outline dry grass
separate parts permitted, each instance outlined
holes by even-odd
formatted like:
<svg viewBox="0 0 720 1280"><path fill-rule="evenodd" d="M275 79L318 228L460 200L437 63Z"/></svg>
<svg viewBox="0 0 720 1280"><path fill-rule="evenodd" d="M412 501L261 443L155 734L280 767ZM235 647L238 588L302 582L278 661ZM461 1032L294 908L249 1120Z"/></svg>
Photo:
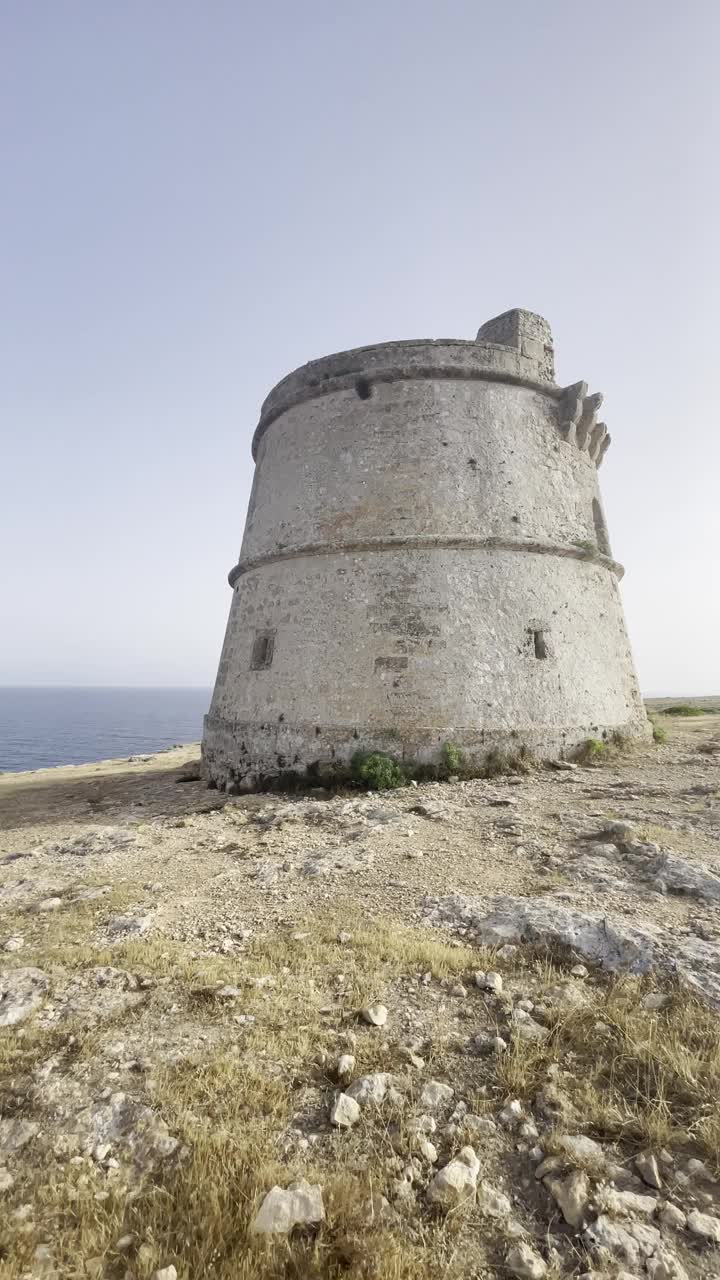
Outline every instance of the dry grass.
<svg viewBox="0 0 720 1280"><path fill-rule="evenodd" d="M716 1014L677 990L669 1007L657 1013L644 1010L640 1001L648 985L627 977L596 988L591 1004L556 1021L549 1039L539 1044L515 1041L508 1054L499 1059L498 1078L509 1095L531 1099L547 1080L549 1067L562 1070L562 1087L576 1108L583 1128L598 1138L630 1146L693 1145L720 1170L720 1117L717 1100L720 1095L720 1041Z"/></svg>
<svg viewBox="0 0 720 1280"><path fill-rule="evenodd" d="M362 925L347 944L337 938L338 922L330 918L259 937L235 955L197 955L186 945L153 936L97 949L88 940L133 886L119 887L119 897L80 904L53 918L13 962L79 970L109 964L157 979L142 1005L92 1029L78 1021L44 1032L30 1024L0 1037L0 1108L5 1115L35 1116L31 1084L38 1067L54 1053L65 1071L78 1070L95 1098L102 1084L101 1052L109 1033L152 1035L154 1021L173 1012L178 1027L192 1023L208 1031L207 1046L174 1063L159 1059L150 1073L133 1077L130 1092L158 1112L181 1144L180 1154L129 1186L121 1169L112 1177L90 1160L76 1165L54 1157L51 1143L28 1148L0 1226L0 1280L16 1280L32 1267L35 1247L49 1241L59 1276L143 1280L173 1261L183 1280L440 1280L472 1280L502 1271L503 1228L481 1217L473 1206L442 1218L431 1213L421 1193L414 1211L385 1221L377 1216L378 1195L393 1195L388 1160L409 1150L406 1108L366 1109L352 1133L329 1133L326 1114L336 1087L335 1062L345 1037L358 1032L356 1075L374 1069L406 1071L387 1035L358 1027L357 1009L372 999L397 1008L407 983L414 981L428 1027L437 1013L438 980L470 979L474 969L492 967L491 954L447 942L435 932L388 922ZM458 1050L458 1026L446 1021L444 1036L433 1034L431 1074L450 1082L480 1111L510 1098L532 1099L547 1083L550 1068L578 1111L572 1127L618 1143L629 1152L643 1145L681 1145L720 1164L720 1051L716 1016L678 992L659 1015L641 1008L647 982L589 980L587 1006L553 1020L550 1037L539 1045L516 1040L500 1058L477 1058ZM323 1184L327 1221L316 1231L269 1243L253 1239L249 1225L267 1189L301 1176ZM506 983L548 987L566 978L568 959L524 952L506 970ZM471 1012L464 1034L472 1032L476 1015L494 1019L480 992L471 987L466 1006ZM238 1005L217 1000L211 990L226 982L242 989ZM31 1223L12 1217L13 1208L34 1204ZM257 1018L239 1029L232 1016L237 1007ZM302 1150L292 1131L320 1134ZM69 943L55 925L86 931ZM434 975L426 997L418 977ZM117 1241L130 1234L130 1248L118 1252ZM257 978L272 978L275 984L257 987ZM460 1134L443 1156L462 1144Z"/></svg>

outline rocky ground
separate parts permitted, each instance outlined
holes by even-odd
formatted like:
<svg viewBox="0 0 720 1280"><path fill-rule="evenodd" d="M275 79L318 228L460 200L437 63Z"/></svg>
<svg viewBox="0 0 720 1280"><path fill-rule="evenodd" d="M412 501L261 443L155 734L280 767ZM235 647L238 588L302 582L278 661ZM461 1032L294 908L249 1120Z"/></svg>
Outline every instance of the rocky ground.
<svg viewBox="0 0 720 1280"><path fill-rule="evenodd" d="M227 797L197 780L197 748L181 748L148 758L0 776L0 1277L184 1277L364 1277L381 1280L439 1277L720 1277L720 716L667 717L668 742L580 768L545 768L491 780L413 786L394 792Z"/></svg>

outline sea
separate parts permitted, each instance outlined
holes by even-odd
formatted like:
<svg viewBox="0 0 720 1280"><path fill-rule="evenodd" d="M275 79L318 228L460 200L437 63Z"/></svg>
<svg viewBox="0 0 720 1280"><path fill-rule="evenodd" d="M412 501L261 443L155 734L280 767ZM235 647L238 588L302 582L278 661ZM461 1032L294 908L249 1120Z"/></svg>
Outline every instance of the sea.
<svg viewBox="0 0 720 1280"><path fill-rule="evenodd" d="M198 742L202 735L202 720L209 707L211 692L210 688L22 687L0 687L0 772L31 770L66 764L77 764L138 754L147 754L178 744Z"/></svg>

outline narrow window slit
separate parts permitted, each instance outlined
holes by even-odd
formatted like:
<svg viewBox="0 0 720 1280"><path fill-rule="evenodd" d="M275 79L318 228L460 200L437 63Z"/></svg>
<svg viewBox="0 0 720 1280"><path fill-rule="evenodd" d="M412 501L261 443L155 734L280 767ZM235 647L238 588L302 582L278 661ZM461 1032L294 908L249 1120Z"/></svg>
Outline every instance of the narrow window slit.
<svg viewBox="0 0 720 1280"><path fill-rule="evenodd" d="M253 645L251 659L251 669L256 670L270 668L273 659L275 631L265 631L257 633Z"/></svg>
<svg viewBox="0 0 720 1280"><path fill-rule="evenodd" d="M536 659L547 659L547 646L543 630L533 630L534 655Z"/></svg>

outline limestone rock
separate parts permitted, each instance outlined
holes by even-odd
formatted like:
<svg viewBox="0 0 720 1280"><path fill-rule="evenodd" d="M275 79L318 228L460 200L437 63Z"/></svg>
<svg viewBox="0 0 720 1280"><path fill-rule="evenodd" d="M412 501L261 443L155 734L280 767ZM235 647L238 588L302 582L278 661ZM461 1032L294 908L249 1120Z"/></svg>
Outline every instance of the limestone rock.
<svg viewBox="0 0 720 1280"><path fill-rule="evenodd" d="M585 1238L594 1250L602 1257L606 1254L630 1268L640 1269L645 1259L654 1255L661 1242L660 1233L656 1228L649 1225L629 1222L622 1225L602 1213L592 1225L585 1229Z"/></svg>
<svg viewBox="0 0 720 1280"><path fill-rule="evenodd" d="M469 1134L474 1137L493 1134L497 1131L497 1127L492 1117L477 1115L473 1113L468 1113L462 1119L462 1124Z"/></svg>
<svg viewBox="0 0 720 1280"><path fill-rule="evenodd" d="M177 1280L177 1271L174 1265L171 1264L166 1267L156 1270L152 1276L152 1280Z"/></svg>
<svg viewBox="0 0 720 1280"><path fill-rule="evenodd" d="M361 1015L364 1021L371 1025L378 1027L384 1026L387 1021L388 1015L388 1009L381 1003L366 1007L361 1011Z"/></svg>
<svg viewBox="0 0 720 1280"><path fill-rule="evenodd" d="M497 1218L503 1218L509 1215L512 1207L509 1199L503 1192L499 1191L483 1180L478 1187L477 1201L480 1211L486 1216Z"/></svg>
<svg viewBox="0 0 720 1280"><path fill-rule="evenodd" d="M16 1025L29 1017L41 1004L50 985L47 976L40 969L32 967L17 968L0 972L0 1027Z"/></svg>
<svg viewBox="0 0 720 1280"><path fill-rule="evenodd" d="M561 1135L557 1140L557 1144L566 1155L580 1164L606 1165L606 1156L601 1144L585 1135Z"/></svg>
<svg viewBox="0 0 720 1280"><path fill-rule="evenodd" d="M0 1195L7 1191L11 1190L14 1184L14 1178L5 1166L0 1166Z"/></svg>
<svg viewBox="0 0 720 1280"><path fill-rule="evenodd" d="M354 1098L344 1093L340 1093L335 1100L331 1110L330 1117L331 1122L335 1127L350 1128L360 1119L361 1110L359 1104Z"/></svg>
<svg viewBox="0 0 720 1280"><path fill-rule="evenodd" d="M503 980L501 974L494 971L490 971L485 974L481 985L483 989L493 994L498 995L503 991Z"/></svg>
<svg viewBox="0 0 720 1280"><path fill-rule="evenodd" d="M458 1156L436 1174L428 1190L428 1197L434 1203L446 1208L451 1209L473 1195L477 1185L480 1163L473 1148L469 1146L462 1148Z"/></svg>
<svg viewBox="0 0 720 1280"><path fill-rule="evenodd" d="M361 1107L370 1104L379 1105L385 1099L388 1089L394 1078L387 1072L376 1072L359 1078L350 1085L345 1092L351 1098L358 1102Z"/></svg>
<svg viewBox="0 0 720 1280"><path fill-rule="evenodd" d="M515 1098L509 1102L500 1112L498 1116L498 1120L504 1127L511 1128L515 1128L521 1123L524 1118L524 1111L521 1102Z"/></svg>
<svg viewBox="0 0 720 1280"><path fill-rule="evenodd" d="M608 1187L602 1189L598 1194L598 1203L603 1211L620 1216L630 1216L637 1214L648 1216L652 1216L658 1206L659 1202L656 1197L639 1194L629 1191L619 1191L613 1188Z"/></svg>
<svg viewBox="0 0 720 1280"><path fill-rule="evenodd" d="M640 1153L635 1160L635 1166L642 1180L648 1185L657 1189L662 1188L662 1182L658 1162L654 1154L649 1150Z"/></svg>
<svg viewBox="0 0 720 1280"><path fill-rule="evenodd" d="M0 1153L14 1153L20 1151L35 1135L39 1129L38 1123L19 1118L5 1118L0 1120Z"/></svg>
<svg viewBox="0 0 720 1280"><path fill-rule="evenodd" d="M356 1060L353 1054L344 1054L339 1057L337 1068L337 1076L342 1079L350 1077L355 1067Z"/></svg>
<svg viewBox="0 0 720 1280"><path fill-rule="evenodd" d="M687 1227L694 1234L702 1237L716 1244L720 1244L720 1218L694 1210L687 1215Z"/></svg>
<svg viewBox="0 0 720 1280"><path fill-rule="evenodd" d="M454 1096L454 1089L445 1083L433 1080L425 1085L420 1096L419 1103L423 1108L429 1111L448 1105Z"/></svg>
<svg viewBox="0 0 720 1280"><path fill-rule="evenodd" d="M581 1226L585 1217L590 1197L590 1189L588 1177L584 1170L575 1170L565 1179L548 1179L546 1186L556 1202L566 1223L576 1228Z"/></svg>
<svg viewBox="0 0 720 1280"><path fill-rule="evenodd" d="M170 1134L166 1124L152 1109L122 1092L116 1092L106 1102L83 1109L73 1117L72 1126L80 1138L83 1150L89 1154L101 1153L100 1159L105 1160L112 1147L116 1145L131 1158L139 1169L148 1169L176 1153L180 1141Z"/></svg>
<svg viewBox="0 0 720 1280"><path fill-rule="evenodd" d="M678 1207L671 1203L666 1203L663 1207L659 1215L659 1219L662 1225L669 1228L677 1230L681 1230L685 1228L687 1221L685 1213Z"/></svg>
<svg viewBox="0 0 720 1280"><path fill-rule="evenodd" d="M510 1273L524 1280L540 1280L547 1274L547 1265L540 1255L527 1243L519 1243L510 1250L506 1257L506 1266Z"/></svg>
<svg viewBox="0 0 720 1280"><path fill-rule="evenodd" d="M286 1190L276 1185L267 1194L258 1212L251 1225L251 1233L256 1234L289 1234L297 1225L314 1225L324 1220L324 1207L321 1187L317 1184L311 1185L305 1179L290 1184Z"/></svg>
<svg viewBox="0 0 720 1280"><path fill-rule="evenodd" d="M661 1246L647 1262L646 1266L648 1277L652 1280L689 1280L688 1273L675 1254L665 1246Z"/></svg>

